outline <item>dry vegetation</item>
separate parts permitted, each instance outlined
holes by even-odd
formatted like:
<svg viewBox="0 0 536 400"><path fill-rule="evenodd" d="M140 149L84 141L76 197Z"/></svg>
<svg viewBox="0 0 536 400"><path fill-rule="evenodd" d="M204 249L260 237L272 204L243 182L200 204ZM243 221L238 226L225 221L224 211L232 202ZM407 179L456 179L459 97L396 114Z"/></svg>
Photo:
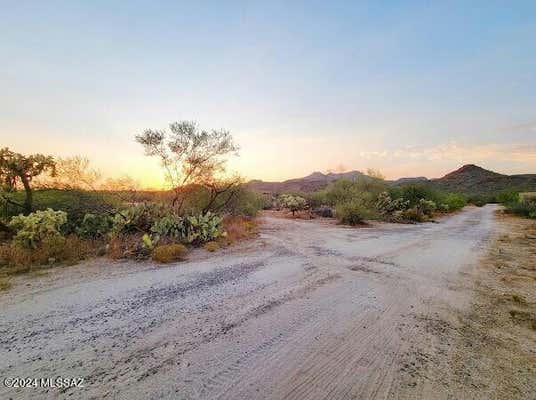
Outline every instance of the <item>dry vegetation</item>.
<svg viewBox="0 0 536 400"><path fill-rule="evenodd" d="M222 246L228 246L242 240L245 240L252 237L256 234L258 221L255 218L242 216L235 216L229 215L224 218L222 223L223 229L226 233L226 235L219 238L218 241Z"/></svg>
<svg viewBox="0 0 536 400"><path fill-rule="evenodd" d="M12 287L11 281L10 283L10 278L6 276L2 276L1 278L0 276L0 291L7 290Z"/></svg>
<svg viewBox="0 0 536 400"><path fill-rule="evenodd" d="M152 253L152 257L154 261L161 263L168 263L176 261L182 261L186 259L187 249L184 245L180 244L169 244L165 245L162 245L155 247Z"/></svg>
<svg viewBox="0 0 536 400"><path fill-rule="evenodd" d="M104 242L97 240L83 240L75 235L71 235L64 237L56 237L45 241L34 249L28 249L13 245L9 243L0 244L0 264L4 266L1 271L5 274L9 274L29 272L36 268L48 267L52 265L71 265L87 258L103 255L105 250L105 246Z"/></svg>
<svg viewBox="0 0 536 400"><path fill-rule="evenodd" d="M206 250L210 252L214 252L220 248L218 247L220 247L218 243L214 241L209 241L211 242L204 243L206 244L202 247Z"/></svg>

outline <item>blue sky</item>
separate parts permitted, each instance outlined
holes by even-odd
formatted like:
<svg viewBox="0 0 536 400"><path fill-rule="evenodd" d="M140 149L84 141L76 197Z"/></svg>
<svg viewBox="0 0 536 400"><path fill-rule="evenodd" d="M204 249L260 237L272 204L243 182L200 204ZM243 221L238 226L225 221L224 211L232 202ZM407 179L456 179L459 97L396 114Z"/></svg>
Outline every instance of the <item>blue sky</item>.
<svg viewBox="0 0 536 400"><path fill-rule="evenodd" d="M133 136L146 128L165 128L170 121L192 118L205 128L229 128L242 147L241 156L229 164L248 178L279 179L306 175L314 170L379 168L389 177L413 175L438 176L470 161L506 173L536 172L536 2L530 2L360 2L69 2L4 3L0 24L1 65L0 136L3 144L21 152L43 152L65 156L79 154L87 156L108 175L129 174L149 185L162 179L156 164L145 159Z"/></svg>

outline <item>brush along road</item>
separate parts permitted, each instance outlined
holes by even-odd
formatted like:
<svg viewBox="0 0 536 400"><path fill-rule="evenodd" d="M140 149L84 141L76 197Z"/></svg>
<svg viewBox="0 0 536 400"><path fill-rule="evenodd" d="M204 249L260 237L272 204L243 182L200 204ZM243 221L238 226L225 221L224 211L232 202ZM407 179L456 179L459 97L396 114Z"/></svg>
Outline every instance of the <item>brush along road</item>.
<svg viewBox="0 0 536 400"><path fill-rule="evenodd" d="M8 389L0 384L0 398L30 398L220 399L314 399L461 398L452 385L427 371L450 355L441 344L441 330L432 324L444 305L463 310L469 302L464 277L485 254L495 225L494 206L470 207L437 223L410 225L378 224L371 227L349 228L318 221L304 221L267 217L262 221L259 237L238 246L208 254L192 255L189 261L163 266L128 262L112 263L105 259L74 267L56 268L45 276L28 277L0 296L0 377L46 377L84 378L84 387Z"/></svg>

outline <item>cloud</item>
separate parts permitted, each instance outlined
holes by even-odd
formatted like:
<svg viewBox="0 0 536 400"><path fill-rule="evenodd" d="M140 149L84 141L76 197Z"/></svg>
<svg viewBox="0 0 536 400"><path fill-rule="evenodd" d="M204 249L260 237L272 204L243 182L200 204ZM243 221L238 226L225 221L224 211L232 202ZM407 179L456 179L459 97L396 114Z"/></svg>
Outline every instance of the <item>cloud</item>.
<svg viewBox="0 0 536 400"><path fill-rule="evenodd" d="M533 122L530 122L513 126L509 129L507 129L507 131L516 132L521 132L536 133L536 121L531 121Z"/></svg>
<svg viewBox="0 0 536 400"><path fill-rule="evenodd" d="M495 144L460 145L455 142L447 143L429 147L421 146L409 146L399 149L380 151L362 151L358 154L365 159L383 159L387 158L406 159L425 161L466 161L470 160L476 162L490 160L513 161L528 163L536 163L536 144L531 143Z"/></svg>

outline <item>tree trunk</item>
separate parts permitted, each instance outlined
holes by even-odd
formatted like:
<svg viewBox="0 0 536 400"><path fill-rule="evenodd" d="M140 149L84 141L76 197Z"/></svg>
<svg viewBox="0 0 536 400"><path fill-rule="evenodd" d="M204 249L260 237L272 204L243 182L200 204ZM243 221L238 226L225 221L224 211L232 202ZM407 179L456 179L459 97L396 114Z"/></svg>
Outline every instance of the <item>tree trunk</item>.
<svg viewBox="0 0 536 400"><path fill-rule="evenodd" d="M26 196L24 204L24 209L27 214L31 213L33 210L33 195L32 191L28 177L26 175L22 174L20 177L25 191Z"/></svg>
<svg viewBox="0 0 536 400"><path fill-rule="evenodd" d="M12 228L4 222L0 221L0 231L10 237L14 234L14 232Z"/></svg>

